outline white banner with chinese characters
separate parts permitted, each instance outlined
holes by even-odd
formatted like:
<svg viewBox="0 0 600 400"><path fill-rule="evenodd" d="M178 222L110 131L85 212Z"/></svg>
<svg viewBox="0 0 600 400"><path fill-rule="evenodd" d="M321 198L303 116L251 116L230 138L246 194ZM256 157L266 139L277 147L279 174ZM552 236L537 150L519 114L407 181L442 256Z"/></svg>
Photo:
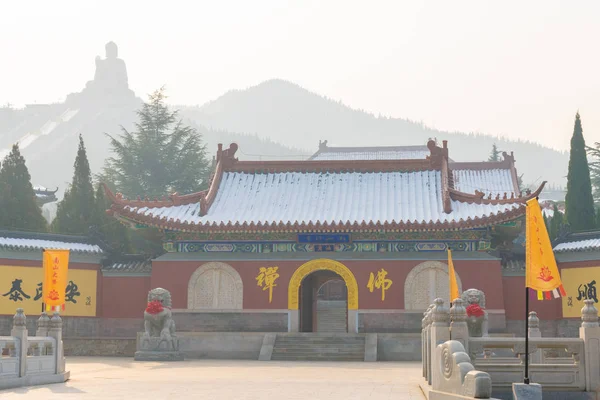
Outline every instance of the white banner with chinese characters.
<svg viewBox="0 0 600 400"><path fill-rule="evenodd" d="M0 314L13 316L17 308L23 308L25 313L31 315L37 315L42 311L43 279L43 267L8 266L0 265ZM69 269L65 293L65 310L60 313L66 316L96 316L97 282L97 271L87 270Z"/></svg>

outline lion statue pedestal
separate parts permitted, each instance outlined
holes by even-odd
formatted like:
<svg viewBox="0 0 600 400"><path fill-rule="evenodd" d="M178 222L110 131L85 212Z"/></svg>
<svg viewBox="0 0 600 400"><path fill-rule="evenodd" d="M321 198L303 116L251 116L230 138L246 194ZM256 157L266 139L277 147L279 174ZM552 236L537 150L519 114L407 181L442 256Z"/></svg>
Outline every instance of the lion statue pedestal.
<svg viewBox="0 0 600 400"><path fill-rule="evenodd" d="M138 333L137 337L136 350L134 358L137 361L181 361L184 359L183 354L179 352L179 342L175 332L175 324L172 318L171 307L171 296L169 291L161 288L157 288L150 291L148 295L148 304L144 314L144 332Z"/></svg>

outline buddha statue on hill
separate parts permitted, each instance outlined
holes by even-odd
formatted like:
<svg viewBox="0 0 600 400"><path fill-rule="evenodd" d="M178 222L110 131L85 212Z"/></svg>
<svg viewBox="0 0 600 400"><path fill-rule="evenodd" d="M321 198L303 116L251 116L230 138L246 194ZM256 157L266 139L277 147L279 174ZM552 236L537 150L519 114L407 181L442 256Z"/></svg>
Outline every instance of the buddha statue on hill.
<svg viewBox="0 0 600 400"><path fill-rule="evenodd" d="M105 59L97 56L95 60L95 70L94 79L88 82L83 92L85 98L93 101L102 99L129 98L134 97L134 93L128 88L128 78L126 66L124 61L118 57L118 46L112 41L105 45Z"/></svg>
<svg viewBox="0 0 600 400"><path fill-rule="evenodd" d="M105 59L101 59L98 55L95 60L96 68L94 79L94 83L99 86L106 88L121 90L128 89L128 80L125 62L122 59L118 58L118 46L112 41L105 45Z"/></svg>

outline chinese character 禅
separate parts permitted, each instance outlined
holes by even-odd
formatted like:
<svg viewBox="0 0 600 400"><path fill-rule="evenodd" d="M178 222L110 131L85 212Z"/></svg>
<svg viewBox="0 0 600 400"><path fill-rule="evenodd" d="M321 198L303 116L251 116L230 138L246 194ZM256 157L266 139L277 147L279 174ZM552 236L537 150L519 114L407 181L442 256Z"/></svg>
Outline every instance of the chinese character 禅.
<svg viewBox="0 0 600 400"><path fill-rule="evenodd" d="M269 290L269 303L273 302L272 301L272 297L273 287L278 285L274 282L278 279L279 275L278 271L278 267L259 267L259 273L256 277L257 282L257 286L261 287L265 290Z"/></svg>

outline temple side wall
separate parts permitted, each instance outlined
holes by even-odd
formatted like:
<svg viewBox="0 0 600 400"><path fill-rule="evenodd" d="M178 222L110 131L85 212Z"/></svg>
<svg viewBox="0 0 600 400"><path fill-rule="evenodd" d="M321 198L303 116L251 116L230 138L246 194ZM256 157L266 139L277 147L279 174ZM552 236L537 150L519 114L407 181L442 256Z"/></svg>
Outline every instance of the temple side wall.
<svg viewBox="0 0 600 400"><path fill-rule="evenodd" d="M143 310L146 309L148 292L152 289L150 282L150 276L103 276L102 280L102 299L101 316L111 318L138 318L143 314Z"/></svg>

